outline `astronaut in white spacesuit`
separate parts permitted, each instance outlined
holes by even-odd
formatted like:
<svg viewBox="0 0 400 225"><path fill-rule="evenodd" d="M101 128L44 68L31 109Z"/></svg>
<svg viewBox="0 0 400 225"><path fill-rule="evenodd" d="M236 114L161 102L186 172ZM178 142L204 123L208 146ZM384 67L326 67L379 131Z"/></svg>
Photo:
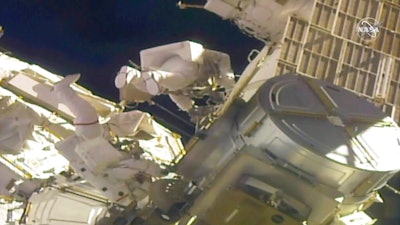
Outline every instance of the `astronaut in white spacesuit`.
<svg viewBox="0 0 400 225"><path fill-rule="evenodd" d="M122 204L128 204L133 200L138 201L144 199L147 195L147 190L150 180L145 178L160 176L161 170L158 165L148 160L135 158L130 157L115 148L104 138L102 125L98 121L98 115L94 107L88 102L79 96L69 85L79 80L80 75L70 75L54 85L53 91L58 99L69 108L75 117L74 120L76 134L56 144L56 148L70 161L70 167L82 177L99 190L108 198L112 201Z"/></svg>
<svg viewBox="0 0 400 225"><path fill-rule="evenodd" d="M235 85L234 75L232 71L229 55L220 52L204 49L196 61L185 58L173 51L169 55L164 52L160 52L163 58L157 60L162 62L157 65L148 65L145 69L142 64L142 71L126 66L121 68L116 78L116 85L120 90L128 87L132 89L137 89L137 93L145 93L151 96L163 94L168 94L173 102L183 111L189 111L194 105L194 98L199 97L198 93L209 94L218 88L222 87L229 91ZM139 101L143 99L141 95L124 97L134 101ZM121 100L125 100L123 95Z"/></svg>

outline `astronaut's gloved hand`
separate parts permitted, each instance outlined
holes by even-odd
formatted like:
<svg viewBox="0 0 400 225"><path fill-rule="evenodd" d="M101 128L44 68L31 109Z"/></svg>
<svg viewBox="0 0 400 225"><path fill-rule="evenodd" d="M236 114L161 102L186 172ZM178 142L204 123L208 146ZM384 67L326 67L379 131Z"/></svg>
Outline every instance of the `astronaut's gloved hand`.
<svg viewBox="0 0 400 225"><path fill-rule="evenodd" d="M52 91L56 96L58 99L62 100L67 99L76 94L75 93L71 88L70 85L76 82L80 78L80 74L75 74L73 75L69 75L65 77L61 80L54 84Z"/></svg>

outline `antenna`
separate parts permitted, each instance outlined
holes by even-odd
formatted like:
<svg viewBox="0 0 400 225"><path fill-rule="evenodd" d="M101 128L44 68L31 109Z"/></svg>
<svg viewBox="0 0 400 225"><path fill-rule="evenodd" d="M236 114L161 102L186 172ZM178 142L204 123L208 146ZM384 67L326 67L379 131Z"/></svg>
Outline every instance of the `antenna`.
<svg viewBox="0 0 400 225"><path fill-rule="evenodd" d="M1 25L0 28L0 39L4 34L4 29Z"/></svg>
<svg viewBox="0 0 400 225"><path fill-rule="evenodd" d="M193 8L203 9L204 7L203 5L195 4L189 4L182 2L184 1L179 1L177 4L177 5L180 9L184 9Z"/></svg>

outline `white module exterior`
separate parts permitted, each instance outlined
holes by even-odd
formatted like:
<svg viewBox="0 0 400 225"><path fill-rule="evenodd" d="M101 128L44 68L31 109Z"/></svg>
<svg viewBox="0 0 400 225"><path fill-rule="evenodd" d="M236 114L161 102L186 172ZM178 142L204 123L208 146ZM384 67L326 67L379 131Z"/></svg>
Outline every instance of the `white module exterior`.
<svg viewBox="0 0 400 225"><path fill-rule="evenodd" d="M262 124L245 141L279 159L287 162L309 175L317 182L325 184L345 194L364 195L380 188L394 172L400 170L400 165L396 159L400 158L400 134L399 129L393 121L372 104L350 92L326 82L295 76L281 76L266 83L255 97L259 109L254 108L251 110L262 110L267 114L262 121L249 119L255 115L246 115L242 123L244 127L257 121ZM364 180L369 180L369 188L365 187L362 194L357 188Z"/></svg>
<svg viewBox="0 0 400 225"><path fill-rule="evenodd" d="M247 0L208 0L204 7L205 9L218 15L225 19L231 20L245 33L253 37L263 41L279 41L283 36L287 19L291 15L295 14L301 18L305 19L309 19L310 15L306 12L313 6L313 1L309 0L255 0L251 1Z"/></svg>
<svg viewBox="0 0 400 225"><path fill-rule="evenodd" d="M108 210L106 204L92 199L86 198L76 194L68 193L64 193L58 189L48 188L40 193L34 193L29 200L30 206L26 216L27 218L26 224L29 225L94 225L98 223L100 219L107 215Z"/></svg>
<svg viewBox="0 0 400 225"><path fill-rule="evenodd" d="M375 198L375 194L400 168L397 160L400 156L400 136L399 129L393 120L368 101L343 88L318 80L297 75L286 75L269 79L249 102L234 108L211 127L207 132L203 140L199 140L179 166L179 172L189 179L197 180L208 190L192 210L192 214L200 214L213 204L213 199L225 190L233 187L243 181L244 177L253 177L268 186L277 188L288 196L301 202L310 209L310 213L306 214L308 224L322 224L338 212L342 215L347 215L369 204Z"/></svg>

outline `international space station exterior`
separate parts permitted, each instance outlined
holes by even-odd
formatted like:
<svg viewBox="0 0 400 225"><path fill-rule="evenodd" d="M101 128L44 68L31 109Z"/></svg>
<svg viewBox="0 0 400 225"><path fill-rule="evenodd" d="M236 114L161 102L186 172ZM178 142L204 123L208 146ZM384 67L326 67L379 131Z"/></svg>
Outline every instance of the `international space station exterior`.
<svg viewBox="0 0 400 225"><path fill-rule="evenodd" d="M373 204L382 201L379 192L400 169L400 135L398 125L400 118L400 19L400 3L395 0L378 1L360 0L208 0L203 6L178 2L180 8L202 8L236 24L242 32L265 43L265 47L249 54L249 64L238 79L231 67L229 55L207 48L207 43L182 41L142 50L140 65L121 65L121 69L115 76L115 85L119 90L121 102L117 103L96 96L78 84L80 75L60 76L2 53L0 57L0 192L1 208L0 223L34 225L237 225L368 225L380 221L364 212ZM155 121L149 113L127 109L126 105L150 101L156 95L168 95L178 108L189 114L198 130L185 146L178 135ZM207 98L206 104L199 104L196 99Z"/></svg>

